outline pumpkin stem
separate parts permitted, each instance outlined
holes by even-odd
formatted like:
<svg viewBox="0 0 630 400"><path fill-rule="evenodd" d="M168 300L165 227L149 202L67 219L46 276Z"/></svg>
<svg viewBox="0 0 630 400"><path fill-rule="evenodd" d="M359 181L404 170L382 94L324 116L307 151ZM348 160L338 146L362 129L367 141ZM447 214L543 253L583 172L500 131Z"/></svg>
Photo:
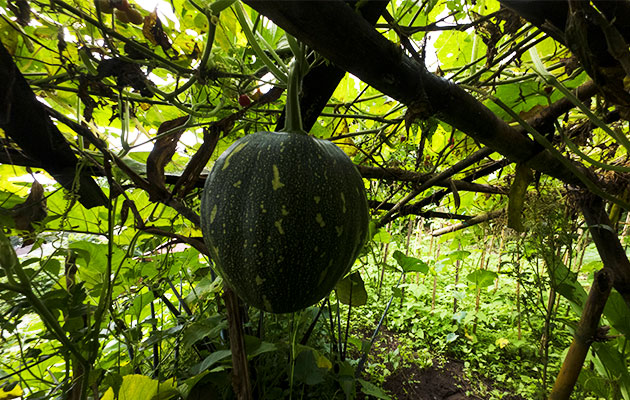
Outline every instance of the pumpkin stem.
<svg viewBox="0 0 630 400"><path fill-rule="evenodd" d="M285 125L283 131L293 133L307 134L306 133L303 128L299 99L299 95L301 87L302 77L302 68L300 60L300 57L296 57L296 60L291 63L289 74L287 92L287 100L285 108Z"/></svg>

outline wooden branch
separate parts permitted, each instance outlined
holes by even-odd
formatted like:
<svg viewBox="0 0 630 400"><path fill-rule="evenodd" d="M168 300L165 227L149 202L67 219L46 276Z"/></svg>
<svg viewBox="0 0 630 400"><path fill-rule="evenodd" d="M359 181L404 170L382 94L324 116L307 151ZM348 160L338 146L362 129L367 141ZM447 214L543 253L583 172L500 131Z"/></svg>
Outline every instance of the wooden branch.
<svg viewBox="0 0 630 400"><path fill-rule="evenodd" d="M580 202L580 207L592 237L604 266L613 272L613 286L620 293L628 307L630 307L630 262L616 232L613 229L603 201L598 197L588 193Z"/></svg>
<svg viewBox="0 0 630 400"><path fill-rule="evenodd" d="M356 165L363 178L368 179L378 179L394 181L417 183L421 184L433 178L436 174L423 174L407 170L392 168L386 168L362 166ZM455 185L456 189L460 191L466 191L482 193L499 194L506 194L508 189L493 185L472 183L467 180L452 180L446 179L436 183L435 186L450 188L451 182ZM8 147L2 148L2 140L0 140L0 163L4 164L26 166L34 168L42 168L42 163L28 157L16 150ZM197 179L187 179L187 189L183 192L187 193L193 188L203 188L207 174L197 175ZM176 184L181 181L182 176L165 173L165 180L167 184ZM102 171L88 166L86 169L92 176L103 176ZM217 143L213 135L208 142L213 146ZM195 175L188 174L188 177ZM201 163L193 163L196 165Z"/></svg>
<svg viewBox="0 0 630 400"><path fill-rule="evenodd" d="M329 100L339 83L347 72L335 65L325 62L312 67L304 77L302 83L302 90L300 100L300 107L304 131L309 132ZM352 7L360 6L358 10L361 15L370 25L374 25L388 4L390 0L372 0L365 2L360 2L356 0L352 0L347 2ZM285 119L285 109L277 120L276 129L280 130L284 127ZM310 63L315 60L309 60Z"/></svg>
<svg viewBox="0 0 630 400"><path fill-rule="evenodd" d="M612 287L613 279L613 274L609 269L605 268L595 273L593 284L590 290L589 295L583 309L581 317L571 345L566 356L549 397L550 400L562 400L569 399L581 371L591 343L596 340L597 336L600 319Z"/></svg>
<svg viewBox="0 0 630 400"><path fill-rule="evenodd" d="M470 220L473 216L457 214L444 212L430 211L419 211L417 212L412 212L403 215L407 215L411 214L429 218L456 219L459 220ZM396 204L389 202L384 203L374 200L368 200L368 206L373 209L383 210L387 210L392 208Z"/></svg>
<svg viewBox="0 0 630 400"><path fill-rule="evenodd" d="M420 117L433 115L500 153L513 162L523 162L532 168L571 184L583 186L582 182L567 168L547 150L542 151L540 146L499 118L480 102L460 87L427 71L425 66L417 63L385 38L342 1L291 1L245 0L246 3L285 30L313 48L333 63L348 71L376 89L407 105Z"/></svg>
<svg viewBox="0 0 630 400"><path fill-rule="evenodd" d="M396 218L395 214L400 208L404 206L412 199L425 190L431 187L438 182L442 181L472 165L480 161L494 152L491 148L486 147L478 150L464 159L457 162L457 163L429 179L402 199L383 216L377 221L377 226L381 227L390 221Z"/></svg>
<svg viewBox="0 0 630 400"><path fill-rule="evenodd" d="M179 240L179 241L187 244L199 251L200 253L205 255L209 257L210 255L207 247L204 242L202 237L189 237L185 236L175 233L163 230L157 227L148 226L146 227L139 227L141 231L154 235L168 237Z"/></svg>
<svg viewBox="0 0 630 400"><path fill-rule="evenodd" d="M386 168L363 166L356 166L364 179L373 179L404 182L409 182L422 184L434 178L437 174L423 174L407 170L395 168ZM483 193L498 194L506 194L508 189L497 186L484 184L477 184L462 180L455 180L445 179L435 183L434 186L450 188L452 183L458 191L467 191Z"/></svg>
<svg viewBox="0 0 630 400"><path fill-rule="evenodd" d="M0 127L21 149L26 156L39 161L44 169L65 189L78 195L78 201L87 208L107 205L107 198L101 189L89 174L81 169L81 163L64 137L50 118L42 104L37 99L34 93L4 46L0 42Z"/></svg>
<svg viewBox="0 0 630 400"><path fill-rule="evenodd" d="M501 216L505 213L505 209L493 211L475 216L463 222L442 228L431 232L431 236L437 236L467 228L471 226L497 218Z"/></svg>

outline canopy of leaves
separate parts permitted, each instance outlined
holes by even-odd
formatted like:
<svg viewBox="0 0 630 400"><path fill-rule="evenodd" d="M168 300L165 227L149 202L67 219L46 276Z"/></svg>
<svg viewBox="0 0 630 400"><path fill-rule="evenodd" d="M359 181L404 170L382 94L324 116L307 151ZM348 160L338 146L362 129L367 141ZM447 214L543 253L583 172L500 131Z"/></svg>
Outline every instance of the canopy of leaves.
<svg viewBox="0 0 630 400"><path fill-rule="evenodd" d="M27 352L36 350L52 356L60 343L65 362L72 363L76 375L65 382L68 389L82 370L91 370L90 383L76 386L84 395L93 383L131 393L139 389L151 395L165 384L134 374L142 363L135 356L159 342L183 335L185 348L197 351L192 375L212 388L227 384L222 366L230 351L212 346L226 326L223 318L196 319L203 312L219 312L220 281L211 269L199 227L199 193L212 162L235 140L252 132L277 130L283 120L288 67L299 44L304 44L308 66L301 95L303 122L313 136L333 141L349 155L363 176L374 221L374 247L404 240L380 228L407 215L422 217L424 227L436 236L490 221L525 232L534 231L560 205L571 213L585 203L574 192L593 194L604 201L609 220L590 225L608 230L616 240L618 225L630 203L628 119L630 115L629 8L603 1L583 2L471 1L429 1L267 2L224 0L54 0L46 1L0 0L0 223L9 237L2 248L21 248L19 262L3 253L0 294L9 304L1 308L2 331L16 331L20 318L38 313L42 319L25 333L29 343L46 331L55 344L27 345L15 337L7 346L14 355L23 351L44 370L57 362ZM368 301L361 276L351 275L337 286L341 303L360 307ZM444 267L397 251L392 254L403 272L426 274ZM308 370L323 374L316 352L302 352L297 376L309 384ZM465 277L479 290L491 287L498 275L479 268ZM172 314L169 328L158 330L155 302ZM112 372L122 351L113 347L126 347L130 360L124 372ZM472 253L458 249L445 258L458 265ZM583 292L557 287L574 303L582 302ZM45 392L43 381L30 387L30 393ZM373 395L378 391L363 380L363 391ZM24 384L8 392L21 395ZM459 337L451 331L449 343ZM629 274L616 275L619 283Z"/></svg>

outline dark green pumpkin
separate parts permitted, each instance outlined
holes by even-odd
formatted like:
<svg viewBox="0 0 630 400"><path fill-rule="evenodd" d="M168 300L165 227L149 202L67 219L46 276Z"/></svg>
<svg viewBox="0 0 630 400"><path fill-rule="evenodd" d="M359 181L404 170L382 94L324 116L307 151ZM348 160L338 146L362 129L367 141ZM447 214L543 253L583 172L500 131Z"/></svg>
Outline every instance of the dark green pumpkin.
<svg viewBox="0 0 630 400"><path fill-rule="evenodd" d="M201 201L201 223L204 237L216 266L224 279L245 302L258 308L277 313L292 312L314 304L329 294L339 279L348 272L364 243L368 228L368 209L362 178L348 156L331 142L314 138L301 133L259 132L239 139L219 157L207 179Z"/></svg>

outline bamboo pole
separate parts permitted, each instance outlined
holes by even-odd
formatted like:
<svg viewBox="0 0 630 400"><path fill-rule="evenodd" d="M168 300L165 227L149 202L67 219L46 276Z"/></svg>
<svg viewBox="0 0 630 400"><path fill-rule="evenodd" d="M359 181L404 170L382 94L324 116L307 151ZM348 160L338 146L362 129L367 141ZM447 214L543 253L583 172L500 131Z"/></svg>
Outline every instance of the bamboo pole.
<svg viewBox="0 0 630 400"><path fill-rule="evenodd" d="M585 359L592 342L596 340L600 319L613 284L613 275L611 270L604 268L596 273L576 331L571 345L560 370L548 400L560 400L569 399L582 368Z"/></svg>
<svg viewBox="0 0 630 400"><path fill-rule="evenodd" d="M436 299L437 281L437 271L435 271L433 278L432 297L431 312L433 312L435 308ZM434 257L435 262L434 266L436 266L439 259L440 253L440 246L439 241L436 245L436 250L435 259ZM431 241L430 246L430 250L434 242L434 238L435 237L431 236ZM431 249L429 253L430 255L431 253Z"/></svg>
<svg viewBox="0 0 630 400"><path fill-rule="evenodd" d="M244 336L242 323L241 310L239 306L239 300L236 294L228 287L224 285L224 297L229 328L230 346L232 354L232 384L237 400L253 400L247 357L244 341Z"/></svg>

